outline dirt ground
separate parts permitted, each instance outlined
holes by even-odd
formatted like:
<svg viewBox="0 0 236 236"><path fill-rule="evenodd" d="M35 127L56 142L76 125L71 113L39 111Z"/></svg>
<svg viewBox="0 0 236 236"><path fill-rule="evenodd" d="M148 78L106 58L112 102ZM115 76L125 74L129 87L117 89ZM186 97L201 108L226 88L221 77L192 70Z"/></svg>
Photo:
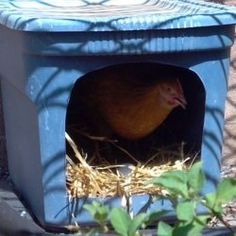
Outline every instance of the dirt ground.
<svg viewBox="0 0 236 236"><path fill-rule="evenodd" d="M224 141L223 152L222 177L236 177L236 41L231 49L231 63L229 79L229 87L226 104L225 115ZM225 212L225 220L230 224L236 226L236 201L226 207ZM225 1L225 4L232 5L236 6L236 0ZM215 225L219 225L218 221Z"/></svg>
<svg viewBox="0 0 236 236"><path fill-rule="evenodd" d="M223 155L223 161L224 165L233 166L231 167L236 166L236 44L235 42L233 46L231 49L231 64L229 82L229 89L226 103L225 118L224 140ZM236 0L229 0L231 1L226 1L227 4L236 6ZM236 172L234 167L234 174Z"/></svg>

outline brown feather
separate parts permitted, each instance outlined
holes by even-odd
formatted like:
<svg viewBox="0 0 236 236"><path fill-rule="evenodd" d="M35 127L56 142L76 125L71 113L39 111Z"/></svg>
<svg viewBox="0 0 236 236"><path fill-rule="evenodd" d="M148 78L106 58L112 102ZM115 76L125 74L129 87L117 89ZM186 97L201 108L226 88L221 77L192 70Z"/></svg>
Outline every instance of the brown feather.
<svg viewBox="0 0 236 236"><path fill-rule="evenodd" d="M176 77L166 77L163 75L156 75L157 79L143 78L138 71L135 71L128 68L128 69L121 70L107 69L92 73L89 77L81 79L78 85L77 97L78 109L82 108L82 112L86 113L86 119L90 120L92 126L96 127L96 135L108 136L109 130L122 137L129 140L135 140L140 139L148 135L156 129L166 118L174 108L181 104L176 104L176 99L183 99L185 104L186 104L181 85L179 81Z"/></svg>

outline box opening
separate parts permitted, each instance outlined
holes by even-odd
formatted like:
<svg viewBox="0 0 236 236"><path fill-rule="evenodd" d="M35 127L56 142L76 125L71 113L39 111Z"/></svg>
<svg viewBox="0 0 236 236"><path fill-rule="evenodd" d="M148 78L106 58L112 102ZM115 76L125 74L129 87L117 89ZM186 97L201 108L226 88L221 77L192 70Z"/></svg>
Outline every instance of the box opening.
<svg viewBox="0 0 236 236"><path fill-rule="evenodd" d="M127 63L107 67L93 71L78 79L73 88L67 110L66 123L66 131L76 145L80 153L89 165L94 166L128 165L132 165L152 163L152 165L162 165L166 163L174 163L179 160L184 161L185 158L189 158L190 163L200 156L205 106L205 92L203 84L197 75L193 72L187 69L165 64L153 63ZM187 104L181 104L181 102L174 107L169 108L167 113L163 116L163 109L166 110L159 93L165 96L176 91L183 94ZM72 160L75 163L79 162L70 145L67 142L67 154ZM163 83L168 87L162 87ZM168 89L174 90L169 92Z"/></svg>

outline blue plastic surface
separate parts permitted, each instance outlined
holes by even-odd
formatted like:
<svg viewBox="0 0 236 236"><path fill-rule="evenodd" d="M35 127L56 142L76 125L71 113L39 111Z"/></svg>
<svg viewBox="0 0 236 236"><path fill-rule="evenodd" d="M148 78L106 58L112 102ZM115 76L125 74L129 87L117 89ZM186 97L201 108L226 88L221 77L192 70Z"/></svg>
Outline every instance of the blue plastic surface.
<svg viewBox="0 0 236 236"><path fill-rule="evenodd" d="M220 25L234 24L235 20L235 8L219 5L214 5L203 1L189 0L153 0L149 1L141 0L132 0L126 1L122 0L98 1L100 0L86 1L82 0L56 1L47 1L11 0L9 1L1 1L0 8L0 22L10 28L18 30L29 31L69 32L74 31L123 31L160 29L174 29L191 28Z"/></svg>
<svg viewBox="0 0 236 236"><path fill-rule="evenodd" d="M205 92L204 120L202 132L201 157L208 180L203 192L212 192L220 178L221 152L223 139L224 107L228 84L229 52L234 40L234 25L236 21L235 8L203 2L182 0L176 1L130 1L128 7L126 1L92 1L87 5L82 1L13 1L0 1L0 74L2 89L10 174L18 190L41 223L46 226L54 226L59 227L71 224L76 220L85 224L92 223L91 217L87 214L78 215L76 219L71 217L71 210L78 210L83 202L82 198L77 204L70 203L66 191L65 168L65 135L67 106L73 87L78 79L92 71L118 64L146 62L167 64L185 68L195 73L200 80ZM147 195L133 198L134 210L136 214L148 200ZM167 201L162 206L159 201L154 207L161 207L169 209L170 205ZM105 199L112 205L119 205L120 200ZM194 126L189 132L188 136L195 138Z"/></svg>

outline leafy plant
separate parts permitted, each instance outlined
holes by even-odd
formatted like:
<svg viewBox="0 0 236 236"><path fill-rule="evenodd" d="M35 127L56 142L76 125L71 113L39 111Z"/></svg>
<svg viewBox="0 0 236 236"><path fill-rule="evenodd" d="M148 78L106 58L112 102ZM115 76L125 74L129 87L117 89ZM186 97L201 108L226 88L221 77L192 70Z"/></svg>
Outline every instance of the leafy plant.
<svg viewBox="0 0 236 236"><path fill-rule="evenodd" d="M200 193L205 181L205 177L202 168L201 162L197 162L187 171L176 171L164 173L163 175L152 180L152 183L160 186L168 192L167 199L170 199L176 211L177 223L171 228L162 223L158 227L158 235L178 236L181 235L201 235L202 230L206 227L210 219L216 217L227 227L232 230L222 217L223 209L222 205L236 198L236 179L231 178L227 178L220 182L216 190L216 192L207 194L203 197ZM197 215L197 208L201 205L205 207L209 210L205 215Z"/></svg>
<svg viewBox="0 0 236 236"><path fill-rule="evenodd" d="M139 214L132 219L129 215L125 209L119 208L113 208L111 212L111 223L116 232L123 236L132 236L136 234L138 230L144 223L146 221L147 215L144 213Z"/></svg>
<svg viewBox="0 0 236 236"><path fill-rule="evenodd" d="M95 201L91 203L93 204L86 204L84 205L84 209L86 209L92 216L95 221L100 225L101 229L101 231L105 233L106 232L108 231L107 223L109 211L109 207Z"/></svg>
<svg viewBox="0 0 236 236"><path fill-rule="evenodd" d="M181 171L173 171L167 172L147 183L148 184L158 185L168 193L164 197L170 200L176 213L177 221L174 225L170 225L165 222L160 221L157 226L157 235L164 236L185 236L192 235L196 236L201 235L202 230L207 227L208 222L214 217L216 217L227 227L233 232L229 225L222 218L223 209L222 205L236 198L236 179L230 178L223 179L219 184L215 192L207 194L203 197L200 193L203 187L205 180L201 162L196 162L189 170ZM95 220L101 227L104 233L108 231L107 222L109 222L113 229L118 235L125 236L132 236L141 235L139 229L144 229L153 222L157 222L164 215L169 211L159 211L148 213L140 213L133 217L132 218L124 208L114 208L110 210L107 206L95 202L90 205L85 205L84 208L88 210ZM198 215L197 210L200 205L208 209L207 213L204 215Z"/></svg>

